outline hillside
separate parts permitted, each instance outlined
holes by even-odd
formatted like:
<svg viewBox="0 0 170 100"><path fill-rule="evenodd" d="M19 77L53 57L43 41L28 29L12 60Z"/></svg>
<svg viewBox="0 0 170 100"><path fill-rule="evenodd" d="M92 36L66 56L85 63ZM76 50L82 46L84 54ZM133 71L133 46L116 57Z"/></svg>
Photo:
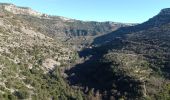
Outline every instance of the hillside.
<svg viewBox="0 0 170 100"><path fill-rule="evenodd" d="M88 21L84 21L72 19L67 18L59 16L53 16L41 13L38 12L31 9L32 8L20 7L16 6L12 4L1 4L2 11L3 10L4 10L14 15L13 16L13 17L22 21L33 27L35 30L39 31L44 34L55 39L59 39L61 41L66 42L70 44L76 49L78 49L78 50L90 45L93 41L93 39L97 37L111 32L118 29L118 28L123 27L130 26L134 24L128 24L109 22L102 22Z"/></svg>
<svg viewBox="0 0 170 100"><path fill-rule="evenodd" d="M93 44L98 45L98 44L100 45L108 42L109 41L113 40L113 39L118 37L118 38L122 35L132 33L141 31L149 29L155 27L159 27L166 24L170 23L170 17L169 19L170 14L169 12L169 8L165 8L167 9L162 9L159 14L155 16L152 18L151 18L147 21L143 23L133 26L126 27L122 27L119 29L115 31L109 33L105 35L95 38L94 42L93 43Z"/></svg>
<svg viewBox="0 0 170 100"><path fill-rule="evenodd" d="M76 52L63 43L59 41L49 37L37 31L32 27L25 22L15 18L13 14L5 11L1 11L3 14L0 19L0 99L3 100L33 99L34 100L62 99L62 100L71 99L81 98L81 91L71 89L66 83L62 77L62 71L68 64L68 62L74 62L77 54Z"/></svg>
<svg viewBox="0 0 170 100"><path fill-rule="evenodd" d="M53 16L41 13L38 12L26 7L19 7L12 4L1 3L0 6L0 81L0 99L5 100L21 100L25 99L32 100L169 100L170 98L170 39L170 9L168 8L164 9L157 15L145 22L140 24L129 24L110 22L80 21L82 20L71 19L59 16Z"/></svg>
<svg viewBox="0 0 170 100"><path fill-rule="evenodd" d="M69 86L64 78L68 76L63 71L69 68L70 64L74 64L78 57L76 50L78 50L85 46L89 45L94 38L100 35L105 34L126 25L117 23L107 22L88 22L71 19L66 18L58 16L52 16L40 13L35 11L30 8L24 7L18 7L12 4L7 4L3 3L5 4L0 4L0 31L1 35L0 40L1 40L0 45L0 63L1 67L0 74L1 79L0 88L1 86L0 95L0 99L10 100L19 99L52 99L56 100L60 99L65 100L70 99L74 99L78 100L88 98L78 89L74 89ZM76 46L76 48L72 48Z"/></svg>
<svg viewBox="0 0 170 100"><path fill-rule="evenodd" d="M87 93L90 91L95 94L98 93L100 98L108 100L109 99L120 99L120 98L124 99L141 100L145 99L154 100L169 100L169 93L170 89L169 88L170 84L169 63L170 63L169 59L170 50L169 46L170 42L169 40L170 32L170 19L169 9L163 9L160 13L146 22L135 26L125 27L127 28L121 28L115 31L100 37L96 38L92 44L99 45L91 49L85 49L80 52L81 56L87 59L84 63L80 64L68 71L68 74L75 73L75 75L68 78L70 80L70 84L74 86L80 85L83 87L89 87Z"/></svg>

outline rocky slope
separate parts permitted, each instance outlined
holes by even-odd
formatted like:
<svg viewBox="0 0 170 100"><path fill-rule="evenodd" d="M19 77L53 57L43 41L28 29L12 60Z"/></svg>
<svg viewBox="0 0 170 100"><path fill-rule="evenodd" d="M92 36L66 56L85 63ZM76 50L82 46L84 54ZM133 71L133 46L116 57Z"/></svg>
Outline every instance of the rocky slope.
<svg viewBox="0 0 170 100"><path fill-rule="evenodd" d="M76 58L78 57L77 53L73 50L72 46L77 45L81 45L82 46L90 44L94 37L110 32L119 28L127 25L117 23L107 22L86 22L77 20L69 19L63 17L57 16L51 16L44 14L39 13L29 8L22 7L18 7L12 4L0 4L0 31L1 35L0 40L1 40L0 45L0 69L0 99L14 100L15 99L60 99L64 100L71 99L77 99L79 100L87 98L79 89L72 89L67 83L63 77L67 77L64 71L70 64L75 62Z"/></svg>
<svg viewBox="0 0 170 100"><path fill-rule="evenodd" d="M18 7L12 4L1 4L4 6L4 10L6 10L13 13L14 14L20 14L27 15L38 16L36 17L40 16L39 17L43 15L43 14L35 11L30 8L22 7Z"/></svg>
<svg viewBox="0 0 170 100"><path fill-rule="evenodd" d="M160 13L152 18L151 18L147 21L141 24L140 24L133 26L127 27L123 27L117 30L103 36L96 38L95 39L93 43L94 44L100 44L100 45L109 42L107 41L112 41L115 37L118 38L123 34L123 35L125 34L134 33L132 32L137 32L149 29L155 27L159 27L166 24L170 23L170 17L169 19L170 14L169 12L169 8L165 8L167 9L162 9Z"/></svg>
<svg viewBox="0 0 170 100"><path fill-rule="evenodd" d="M67 18L59 16L52 16L45 14L40 13L35 11L30 8L20 7L18 7L12 4L1 4L1 10L5 10L15 15L14 17L21 20L21 21L25 22L29 25L33 27L35 30L39 31L44 34L56 39L56 38L68 43L75 46L73 47L80 50L81 48L91 44L93 41L93 39L97 37L111 32L118 29L118 28L132 25L134 24L128 24L109 22L105 22L83 21L72 19Z"/></svg>
<svg viewBox="0 0 170 100"><path fill-rule="evenodd" d="M66 66L70 62L74 62L76 56L76 52L64 44L59 41L49 37L37 31L27 23L20 20L21 19L16 19L15 15L5 11L0 11L0 14L3 14L0 19L0 100L10 100L27 99L34 100L63 99L61 100L81 98L81 91L71 89L62 78L62 71Z"/></svg>
<svg viewBox="0 0 170 100"><path fill-rule="evenodd" d="M169 72L170 58L170 12L170 8L164 9L157 15L145 22L134 26L125 24L109 22L89 22L66 18L58 16L51 16L37 12L28 8L20 7L10 4L0 4L0 73L0 99L11 100L19 99L48 100L116 100L122 99L129 100L168 100L170 95L169 93L170 89L170 76Z"/></svg>

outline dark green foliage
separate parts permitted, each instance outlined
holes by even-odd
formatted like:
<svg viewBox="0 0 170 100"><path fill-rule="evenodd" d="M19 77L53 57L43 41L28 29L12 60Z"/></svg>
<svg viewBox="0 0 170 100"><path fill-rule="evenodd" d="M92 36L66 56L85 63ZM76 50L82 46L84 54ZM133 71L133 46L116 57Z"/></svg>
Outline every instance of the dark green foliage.
<svg viewBox="0 0 170 100"><path fill-rule="evenodd" d="M170 83L166 84L166 82L163 87L163 90L159 91L161 92L156 96L158 100L170 100Z"/></svg>
<svg viewBox="0 0 170 100"><path fill-rule="evenodd" d="M30 94L25 90L21 89L22 90L15 91L14 94L18 99L28 99Z"/></svg>

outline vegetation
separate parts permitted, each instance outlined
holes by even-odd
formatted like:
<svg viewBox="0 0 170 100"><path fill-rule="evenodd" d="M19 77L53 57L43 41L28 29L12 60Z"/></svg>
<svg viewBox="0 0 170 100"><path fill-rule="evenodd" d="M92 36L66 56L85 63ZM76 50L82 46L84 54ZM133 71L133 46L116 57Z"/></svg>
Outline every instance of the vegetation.
<svg viewBox="0 0 170 100"><path fill-rule="evenodd" d="M4 6L3 3L0 7L0 13L3 13L0 19L0 100L16 100L21 99L44 100L52 99L53 100L130 100L169 100L170 98L170 40L170 20L169 9L165 9L156 16L144 23L135 26L125 27L121 27L127 25L121 24L117 24L113 27L114 23L106 22L102 23L98 22L84 22L76 20L65 20L61 17L53 16L40 16L40 17L28 15L16 15L4 10ZM81 46L86 47L84 50Z"/></svg>

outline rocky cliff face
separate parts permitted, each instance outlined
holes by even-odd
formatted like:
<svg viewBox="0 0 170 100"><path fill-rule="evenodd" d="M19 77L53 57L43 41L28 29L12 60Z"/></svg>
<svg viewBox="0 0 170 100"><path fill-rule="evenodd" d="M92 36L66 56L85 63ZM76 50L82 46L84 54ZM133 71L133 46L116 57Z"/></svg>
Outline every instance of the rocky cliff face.
<svg viewBox="0 0 170 100"><path fill-rule="evenodd" d="M18 7L12 4L2 4L5 10L6 10L13 13L14 14L20 14L27 15L38 16L42 16L43 14L33 10L30 8L22 7Z"/></svg>

